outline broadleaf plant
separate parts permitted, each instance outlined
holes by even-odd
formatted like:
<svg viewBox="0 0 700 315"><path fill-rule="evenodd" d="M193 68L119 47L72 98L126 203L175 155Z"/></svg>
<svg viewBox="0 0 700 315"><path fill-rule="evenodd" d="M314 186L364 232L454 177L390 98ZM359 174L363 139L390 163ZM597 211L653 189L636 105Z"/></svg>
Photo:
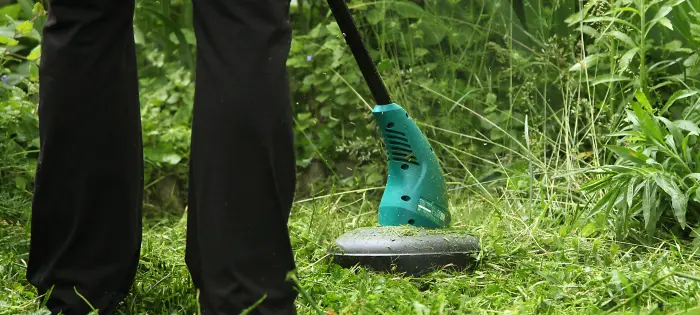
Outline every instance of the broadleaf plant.
<svg viewBox="0 0 700 315"><path fill-rule="evenodd" d="M627 127L609 136L618 138L616 144L607 147L616 158L616 162L612 165L602 166L598 170L603 176L584 185L583 190L589 192L604 192L594 208L594 214L604 210L607 216L614 219L618 236L627 233L633 222L642 222L647 235L652 238L662 225L671 229L687 230L700 210L700 147L698 143L700 128L696 122L682 119L672 120L661 116L652 107L645 94L639 91L627 110Z"/></svg>

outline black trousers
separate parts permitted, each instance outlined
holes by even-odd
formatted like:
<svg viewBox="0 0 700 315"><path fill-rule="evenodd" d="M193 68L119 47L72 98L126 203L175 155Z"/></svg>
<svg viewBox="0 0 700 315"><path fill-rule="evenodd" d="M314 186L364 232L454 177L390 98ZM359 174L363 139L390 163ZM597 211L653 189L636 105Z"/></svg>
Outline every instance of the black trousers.
<svg viewBox="0 0 700 315"><path fill-rule="evenodd" d="M254 314L295 314L296 289L284 278L295 266L287 225L295 188L295 154L293 144L292 117L286 63L291 41L288 0L193 0L194 20L198 46L192 134L186 260L195 287L200 289L200 303L205 314L237 314L267 295ZM74 288L103 314L111 314L128 292L134 280L139 258L142 231L141 218L143 182L143 160L133 26L134 0L50 0L48 21L45 26L40 69L40 100L39 111L41 144L31 222L31 244L27 278L42 294L52 289L47 305L54 313L87 314L90 308L75 292Z"/></svg>

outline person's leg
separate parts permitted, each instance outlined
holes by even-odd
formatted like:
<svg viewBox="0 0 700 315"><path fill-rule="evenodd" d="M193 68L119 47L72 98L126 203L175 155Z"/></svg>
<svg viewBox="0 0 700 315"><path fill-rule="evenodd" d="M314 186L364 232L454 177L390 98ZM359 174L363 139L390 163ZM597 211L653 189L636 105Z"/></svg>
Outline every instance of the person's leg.
<svg viewBox="0 0 700 315"><path fill-rule="evenodd" d="M27 279L42 294L52 290L46 305L56 313L60 310L65 314L86 314L90 310L75 289L103 314L107 314L126 296L134 278L139 256L141 237L141 209L143 184L141 132L136 65L132 25L134 0L51 0L48 12L48 20L44 29L40 74L40 94L39 117L41 142L31 220L31 237Z"/></svg>
<svg viewBox="0 0 700 315"><path fill-rule="evenodd" d="M295 299L297 295L292 282L284 279L295 266L287 225L296 185L292 114L286 65L291 39L288 0L193 0L195 33L197 37L198 55L192 136L190 185L186 259L195 285L200 291L200 301L204 314L236 314L266 297L253 314L295 314Z"/></svg>

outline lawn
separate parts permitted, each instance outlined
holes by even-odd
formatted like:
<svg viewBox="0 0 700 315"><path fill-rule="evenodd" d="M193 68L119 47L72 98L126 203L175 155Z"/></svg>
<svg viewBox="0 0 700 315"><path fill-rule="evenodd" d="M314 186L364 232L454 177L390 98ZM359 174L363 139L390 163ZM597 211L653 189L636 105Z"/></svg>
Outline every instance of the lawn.
<svg viewBox="0 0 700 315"><path fill-rule="evenodd" d="M478 264L469 270L439 270L421 277L409 277L399 274L371 272L362 268L344 269L334 265L327 254L328 245L339 235L357 227L374 225L377 195L370 191L320 196L316 199L297 201L290 219L290 229L298 267L296 277L302 291L297 301L300 314L450 314L597 314L610 312L633 314L698 314L699 279L700 264L691 245L659 240L649 247L612 241L611 237L593 224L568 224L548 214L551 209L531 209L510 200L495 204L468 195L452 194L453 211L456 215L453 226L467 229L482 239L483 252L477 256ZM196 299L184 261L185 218L180 214L147 217L140 266L130 297L123 302L122 314L197 314ZM12 223L3 221L0 230L0 286L6 292L0 295L0 314L42 314L36 294L24 278L28 238L26 220ZM15 201L15 207L28 212L27 202Z"/></svg>

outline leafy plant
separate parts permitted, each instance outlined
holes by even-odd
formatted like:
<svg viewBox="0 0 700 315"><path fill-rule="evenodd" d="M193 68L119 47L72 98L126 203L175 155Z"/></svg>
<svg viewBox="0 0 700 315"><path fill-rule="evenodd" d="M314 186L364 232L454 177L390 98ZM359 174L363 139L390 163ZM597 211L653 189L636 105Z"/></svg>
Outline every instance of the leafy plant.
<svg viewBox="0 0 700 315"><path fill-rule="evenodd" d="M37 31L45 18L46 13L40 2L29 6L28 12L22 9L22 5L18 3L0 8L0 168L0 191L14 191L19 195L26 195L31 188L33 177L35 157L39 146L38 121L36 114L36 106L38 95L38 65L41 49L41 34Z"/></svg>
<svg viewBox="0 0 700 315"><path fill-rule="evenodd" d="M630 225L630 221L642 219L647 235L652 238L664 222L669 229L679 228L684 230L696 220L700 210L700 128L697 123L682 119L672 121L655 113L645 94L640 91L635 94L636 101L631 102L630 109L626 110L628 126L610 136L621 137L617 145L608 146L617 159L616 163L599 168L602 177L586 184L583 189L589 192L605 190L604 194L595 206L594 211L605 211L605 217L609 217L613 210L618 234L623 234Z"/></svg>

